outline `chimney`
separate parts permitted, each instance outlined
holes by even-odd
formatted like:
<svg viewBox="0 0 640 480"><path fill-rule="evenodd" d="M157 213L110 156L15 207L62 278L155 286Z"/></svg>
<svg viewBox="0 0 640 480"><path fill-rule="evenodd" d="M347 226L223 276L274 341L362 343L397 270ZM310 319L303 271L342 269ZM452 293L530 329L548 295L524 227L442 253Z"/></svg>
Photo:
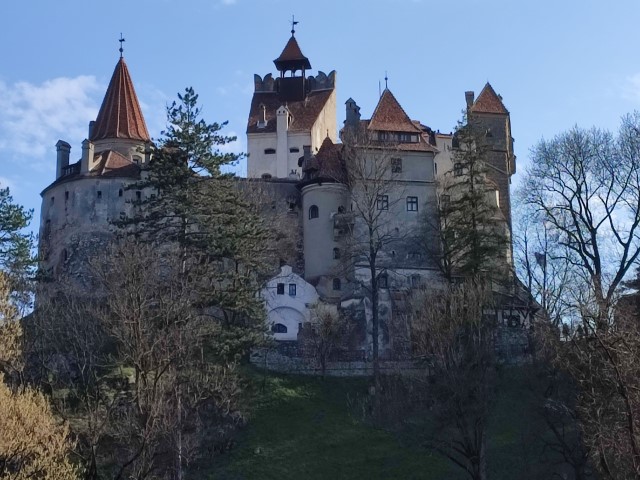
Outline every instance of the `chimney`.
<svg viewBox="0 0 640 480"><path fill-rule="evenodd" d="M95 127L95 121L90 121L89 124L88 135L88 139L91 139L93 135L94 125Z"/></svg>
<svg viewBox="0 0 640 480"><path fill-rule="evenodd" d="M84 174L88 173L93 166L94 156L94 147L93 143L86 139L82 143L81 173Z"/></svg>
<svg viewBox="0 0 640 480"><path fill-rule="evenodd" d="M57 153L57 157L56 180L63 176L63 169L69 165L70 150L71 148L70 144L62 140L58 140L56 144Z"/></svg>
<svg viewBox="0 0 640 480"><path fill-rule="evenodd" d="M304 145L303 148L303 154L304 152L303 159L304 157L303 163L304 161L303 165L308 163L311 158L311 146L309 145Z"/></svg>
<svg viewBox="0 0 640 480"><path fill-rule="evenodd" d="M467 108L469 108L473 105L475 96L474 91L466 91L465 94L465 96Z"/></svg>

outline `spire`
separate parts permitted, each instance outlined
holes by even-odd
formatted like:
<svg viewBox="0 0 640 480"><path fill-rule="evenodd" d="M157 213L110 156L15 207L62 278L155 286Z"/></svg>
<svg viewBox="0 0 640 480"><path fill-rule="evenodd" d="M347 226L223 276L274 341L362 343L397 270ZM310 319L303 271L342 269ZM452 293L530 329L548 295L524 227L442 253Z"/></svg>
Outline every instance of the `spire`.
<svg viewBox="0 0 640 480"><path fill-rule="evenodd" d="M388 88L385 88L373 114L369 122L368 129L380 131L405 132L415 133L420 131L408 116L395 97Z"/></svg>
<svg viewBox="0 0 640 480"><path fill-rule="evenodd" d="M502 101L502 98L495 91L488 81L485 86L469 110L473 113L490 113L507 114L509 113Z"/></svg>
<svg viewBox="0 0 640 480"><path fill-rule="evenodd" d="M93 128L90 140L94 141L104 139L118 138L145 141L151 141L126 63L121 56L116 66Z"/></svg>

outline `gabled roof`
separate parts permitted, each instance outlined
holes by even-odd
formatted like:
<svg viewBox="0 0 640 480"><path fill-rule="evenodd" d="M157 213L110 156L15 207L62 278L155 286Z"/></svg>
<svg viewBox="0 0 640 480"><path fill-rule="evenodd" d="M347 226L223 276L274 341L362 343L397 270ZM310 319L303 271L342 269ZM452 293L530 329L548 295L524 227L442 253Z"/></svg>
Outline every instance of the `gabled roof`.
<svg viewBox="0 0 640 480"><path fill-rule="evenodd" d="M336 180L334 181L342 182L346 181L346 173L344 164L341 153L342 149L342 145L336 144L327 136L315 156L318 164L318 176L321 177Z"/></svg>
<svg viewBox="0 0 640 480"><path fill-rule="evenodd" d="M489 113L508 114L509 112L505 107L500 96L495 91L488 81L470 109L471 113Z"/></svg>
<svg viewBox="0 0 640 480"><path fill-rule="evenodd" d="M308 58L302 53L297 41L293 35L292 35L278 58L273 61L279 71L294 69L312 69Z"/></svg>
<svg viewBox="0 0 640 480"><path fill-rule="evenodd" d="M289 132L307 132L312 128L334 90L329 90L311 91L307 96L305 100L287 102L286 105L292 116L292 121L289 126ZM247 133L271 133L276 132L277 119L276 112L279 107L283 105L277 94L273 92L255 92L252 98L247 128ZM258 128L258 121L263 122L263 114L262 105L265 109L265 115L267 123L263 128Z"/></svg>
<svg viewBox="0 0 640 480"><path fill-rule="evenodd" d="M94 160L98 164L91 170L90 175L96 175L106 177L137 177L140 171L140 167L117 151L111 150L105 150L94 155Z"/></svg>
<svg viewBox="0 0 640 480"><path fill-rule="evenodd" d="M92 131L90 140L94 141L104 139L120 138L144 141L151 141L126 63L121 57L116 66Z"/></svg>
<svg viewBox="0 0 640 480"><path fill-rule="evenodd" d="M368 125L368 129L380 131L403 132L415 133L421 131L411 120L389 89L385 89L376 107Z"/></svg>

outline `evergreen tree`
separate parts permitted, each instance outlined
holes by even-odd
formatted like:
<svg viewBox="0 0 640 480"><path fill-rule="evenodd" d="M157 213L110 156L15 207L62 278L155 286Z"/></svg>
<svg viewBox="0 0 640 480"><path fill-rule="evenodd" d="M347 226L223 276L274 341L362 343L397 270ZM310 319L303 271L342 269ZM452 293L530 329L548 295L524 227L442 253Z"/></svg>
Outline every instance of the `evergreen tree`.
<svg viewBox="0 0 640 480"><path fill-rule="evenodd" d="M506 274L507 258L509 241L507 227L497 204L495 194L497 188L487 177L487 159L489 147L484 140L484 134L478 126L471 122L459 124L453 143L453 172L443 182L439 202L441 254L441 267L447 279L451 280L453 276L475 277L489 273L500 278Z"/></svg>
<svg viewBox="0 0 640 480"><path fill-rule="evenodd" d="M28 226L33 214L33 210L27 210L23 207L14 203L8 187L0 189L0 270L8 274L11 287L13 300L23 304L29 301L29 287L28 282L34 263L31 253L31 248L33 244L33 235L24 231Z"/></svg>
<svg viewBox="0 0 640 480"><path fill-rule="evenodd" d="M222 153L221 148L236 140L220 133L226 123L207 123L201 116L202 110L198 105L198 96L192 88L187 88L167 110L167 127L154 150L141 182L132 187L144 193L136 203L136 215L119 223L129 232L161 248L176 247L183 259L183 274L188 275L192 266L198 265L198 271L203 272L202 265L208 265L207 274L200 278L198 300L202 308L209 309L226 327L233 341L242 343L248 327L262 328L263 308L256 295L266 267L263 253L269 239L269 234L257 212L257 208L244 199L232 174L224 173L224 169L234 164L241 156L233 153Z"/></svg>

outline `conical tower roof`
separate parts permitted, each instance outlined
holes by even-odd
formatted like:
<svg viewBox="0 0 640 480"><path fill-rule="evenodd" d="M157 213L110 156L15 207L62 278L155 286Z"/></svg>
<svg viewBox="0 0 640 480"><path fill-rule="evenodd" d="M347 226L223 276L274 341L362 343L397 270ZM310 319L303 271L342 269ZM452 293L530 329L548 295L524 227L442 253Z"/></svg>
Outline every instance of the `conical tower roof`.
<svg viewBox="0 0 640 480"><path fill-rule="evenodd" d="M91 141L114 138L150 141L150 137L144 119L127 66L122 56L116 66L92 131Z"/></svg>
<svg viewBox="0 0 640 480"><path fill-rule="evenodd" d="M279 71L306 69L312 69L309 60L302 52L294 35L292 35L278 58L274 60L274 64Z"/></svg>
<svg viewBox="0 0 640 480"><path fill-rule="evenodd" d="M504 105L500 96L495 91L488 81L485 86L469 110L473 113L489 113L508 114L508 111Z"/></svg>
<svg viewBox="0 0 640 480"><path fill-rule="evenodd" d="M369 122L368 128L371 130L382 131L405 132L415 133L421 131L411 120L390 90L386 87L379 101Z"/></svg>

